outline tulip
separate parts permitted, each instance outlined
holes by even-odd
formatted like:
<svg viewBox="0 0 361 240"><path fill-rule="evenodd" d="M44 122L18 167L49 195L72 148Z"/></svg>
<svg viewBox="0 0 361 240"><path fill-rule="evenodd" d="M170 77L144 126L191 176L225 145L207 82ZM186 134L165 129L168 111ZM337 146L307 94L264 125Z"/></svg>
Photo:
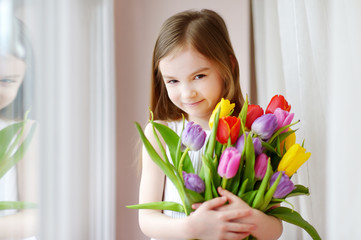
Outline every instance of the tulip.
<svg viewBox="0 0 361 240"><path fill-rule="evenodd" d="M235 143L239 135L240 129L240 119L234 116L227 116L219 119L219 121L216 138L221 144L225 144L227 143L229 138L231 138L231 144Z"/></svg>
<svg viewBox="0 0 361 240"><path fill-rule="evenodd" d="M248 105L246 120L245 127L250 130L253 123L256 119L264 114L264 110L258 105Z"/></svg>
<svg viewBox="0 0 361 240"><path fill-rule="evenodd" d="M204 192L205 188L205 184L203 180L196 174L191 173L187 173L184 171L183 170L183 175L184 183L186 188L194 191L200 193Z"/></svg>
<svg viewBox="0 0 361 240"><path fill-rule="evenodd" d="M278 167L278 171L285 171L286 174L290 177L294 174L301 165L306 162L311 155L311 153L306 153L306 149L302 147L298 144L293 144L290 148L285 154L282 158L280 162Z"/></svg>
<svg viewBox="0 0 361 240"><path fill-rule="evenodd" d="M218 111L219 107L221 107L221 111L219 117L220 118L226 116L227 116L231 113L235 106L235 105L233 102L232 105L228 99L226 99L226 101L223 97L219 103L218 103L213 111L209 121L209 125L211 129L212 128L214 123L214 119Z"/></svg>
<svg viewBox="0 0 361 240"><path fill-rule="evenodd" d="M280 152L282 156L284 153L284 148L287 151L292 146L296 143L296 135L294 131L293 133L288 136L287 137L287 138L283 140L280 144Z"/></svg>
<svg viewBox="0 0 361 240"><path fill-rule="evenodd" d="M289 112L291 109L291 104L290 106L286 100L285 100L284 96L280 95L274 95L271 100L266 109L266 114L269 113L274 113L274 111L278 108L282 108L280 109L285 110Z"/></svg>
<svg viewBox="0 0 361 240"><path fill-rule="evenodd" d="M256 119L252 125L251 130L256 134L263 140L268 140L272 136L276 129L278 125L277 119L275 115L273 114L266 114Z"/></svg>
<svg viewBox="0 0 361 240"><path fill-rule="evenodd" d="M195 122L188 122L182 133L182 143L191 150L196 151L197 151L203 147L206 138L206 134L203 130L200 125L196 124L193 123Z"/></svg>
<svg viewBox="0 0 361 240"><path fill-rule="evenodd" d="M288 111L284 110L280 109L282 108L278 108L274 111L274 115L275 115L277 119L278 125L276 129L277 130L285 126L290 124L292 121L294 117L294 113L289 113ZM287 131L287 129L283 131L283 132Z"/></svg>
<svg viewBox="0 0 361 240"><path fill-rule="evenodd" d="M255 163L255 176L257 180L259 180L263 179L267 170L268 162L268 158L269 158L266 154L262 153L256 158Z"/></svg>
<svg viewBox="0 0 361 240"><path fill-rule="evenodd" d="M233 178L236 174L238 170L240 162L241 154L237 149L233 147L229 147L224 150L220 158L220 159L218 167L218 174L222 177L223 177L227 179Z"/></svg>
<svg viewBox="0 0 361 240"><path fill-rule="evenodd" d="M254 147L255 152L255 156L257 156L263 152L264 148L262 146L261 140L258 138L256 137L252 139ZM244 142L245 138L243 133L238 139L235 146L240 153L242 153L244 148ZM248 136L248 133L246 133L246 136Z"/></svg>
<svg viewBox="0 0 361 240"><path fill-rule="evenodd" d="M279 184L277 186L276 190L273 195L274 198L283 198L293 191L296 188L293 183L290 179L289 176L286 175L284 171L280 171L282 172L278 172L274 173L270 180L271 187L279 175L280 174L282 174Z"/></svg>

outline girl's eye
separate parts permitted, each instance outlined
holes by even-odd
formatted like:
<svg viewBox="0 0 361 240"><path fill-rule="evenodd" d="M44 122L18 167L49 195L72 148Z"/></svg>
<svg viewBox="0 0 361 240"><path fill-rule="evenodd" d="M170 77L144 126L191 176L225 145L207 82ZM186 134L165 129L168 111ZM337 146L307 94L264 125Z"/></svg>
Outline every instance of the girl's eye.
<svg viewBox="0 0 361 240"><path fill-rule="evenodd" d="M195 79L201 79L205 77L207 75L201 74L199 74L195 76Z"/></svg>
<svg viewBox="0 0 361 240"><path fill-rule="evenodd" d="M170 84L174 84L178 82L178 80L168 80L167 83Z"/></svg>

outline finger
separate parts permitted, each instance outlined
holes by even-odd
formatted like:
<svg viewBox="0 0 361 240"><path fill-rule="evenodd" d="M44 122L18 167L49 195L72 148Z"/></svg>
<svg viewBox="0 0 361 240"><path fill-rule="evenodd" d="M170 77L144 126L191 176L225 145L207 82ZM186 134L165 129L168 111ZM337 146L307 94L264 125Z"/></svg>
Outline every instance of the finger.
<svg viewBox="0 0 361 240"><path fill-rule="evenodd" d="M192 209L197 209L203 204L201 203L194 203L196 204L192 204Z"/></svg>
<svg viewBox="0 0 361 240"><path fill-rule="evenodd" d="M227 190L224 189L220 187L218 189L219 194L223 197L226 197L229 202L231 203L235 202L239 202L240 204L240 206L244 207L248 207L250 206L246 203L240 198Z"/></svg>
<svg viewBox="0 0 361 240"><path fill-rule="evenodd" d="M213 209L221 206L225 204L227 200L227 198L225 197L219 197L212 199L205 202L198 208L199 210L202 209Z"/></svg>
<svg viewBox="0 0 361 240"><path fill-rule="evenodd" d="M228 232L226 233L225 233L223 238L221 239L230 240L238 240L243 239L249 236L251 234L249 233L238 233Z"/></svg>
<svg viewBox="0 0 361 240"><path fill-rule="evenodd" d="M218 187L218 191L221 196L223 196L228 197L226 198L230 201L235 201L239 199L240 198L227 190L220 187Z"/></svg>
<svg viewBox="0 0 361 240"><path fill-rule="evenodd" d="M220 218L225 221L230 221L232 220L241 218L249 216L253 213L252 212L250 209L236 209L238 210L231 209L233 210L229 210L221 212L220 213Z"/></svg>
<svg viewBox="0 0 361 240"><path fill-rule="evenodd" d="M240 233L249 233L253 231L254 231L256 226L253 224L237 223L233 222L229 222L228 224L227 222L227 229L229 232Z"/></svg>

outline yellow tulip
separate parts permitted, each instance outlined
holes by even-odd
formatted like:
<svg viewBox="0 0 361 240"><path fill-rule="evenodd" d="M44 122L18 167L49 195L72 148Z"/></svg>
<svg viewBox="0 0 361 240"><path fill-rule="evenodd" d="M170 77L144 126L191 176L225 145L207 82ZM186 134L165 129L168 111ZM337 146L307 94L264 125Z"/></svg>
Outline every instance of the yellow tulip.
<svg viewBox="0 0 361 240"><path fill-rule="evenodd" d="M278 171L285 171L286 174L290 177L295 173L302 164L306 162L311 155L311 153L306 153L306 149L302 147L298 144L293 144L285 154L281 160L278 167Z"/></svg>
<svg viewBox="0 0 361 240"><path fill-rule="evenodd" d="M293 133L289 135L286 139L281 142L280 147L280 151L281 155L285 154L283 153L285 147L286 151L292 146L296 143L296 135L294 131Z"/></svg>
<svg viewBox="0 0 361 240"><path fill-rule="evenodd" d="M234 109L235 105L233 102L232 105L228 99L226 99L226 101L223 97L219 103L218 103L213 111L209 121L209 125L211 129L212 128L214 123L214 119L218 111L219 107L221 107L221 110L219 118L229 115L233 109Z"/></svg>

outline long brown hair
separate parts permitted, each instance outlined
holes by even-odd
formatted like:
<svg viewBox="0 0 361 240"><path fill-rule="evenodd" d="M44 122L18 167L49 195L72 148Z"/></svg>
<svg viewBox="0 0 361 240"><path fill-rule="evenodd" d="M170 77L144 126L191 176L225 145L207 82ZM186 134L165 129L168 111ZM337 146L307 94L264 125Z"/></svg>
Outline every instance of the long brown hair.
<svg viewBox="0 0 361 240"><path fill-rule="evenodd" d="M159 67L160 60L169 54L187 45L191 46L215 64L225 83L223 97L236 104L234 112L238 114L244 102L240 87L239 78L239 66L232 47L228 31L225 23L221 16L211 10L204 9L200 11L187 10L174 15L166 20L162 26L153 51L152 69L151 102L150 109L153 111L154 119L165 120L176 120L187 114L173 104L169 98L167 92Z"/></svg>

